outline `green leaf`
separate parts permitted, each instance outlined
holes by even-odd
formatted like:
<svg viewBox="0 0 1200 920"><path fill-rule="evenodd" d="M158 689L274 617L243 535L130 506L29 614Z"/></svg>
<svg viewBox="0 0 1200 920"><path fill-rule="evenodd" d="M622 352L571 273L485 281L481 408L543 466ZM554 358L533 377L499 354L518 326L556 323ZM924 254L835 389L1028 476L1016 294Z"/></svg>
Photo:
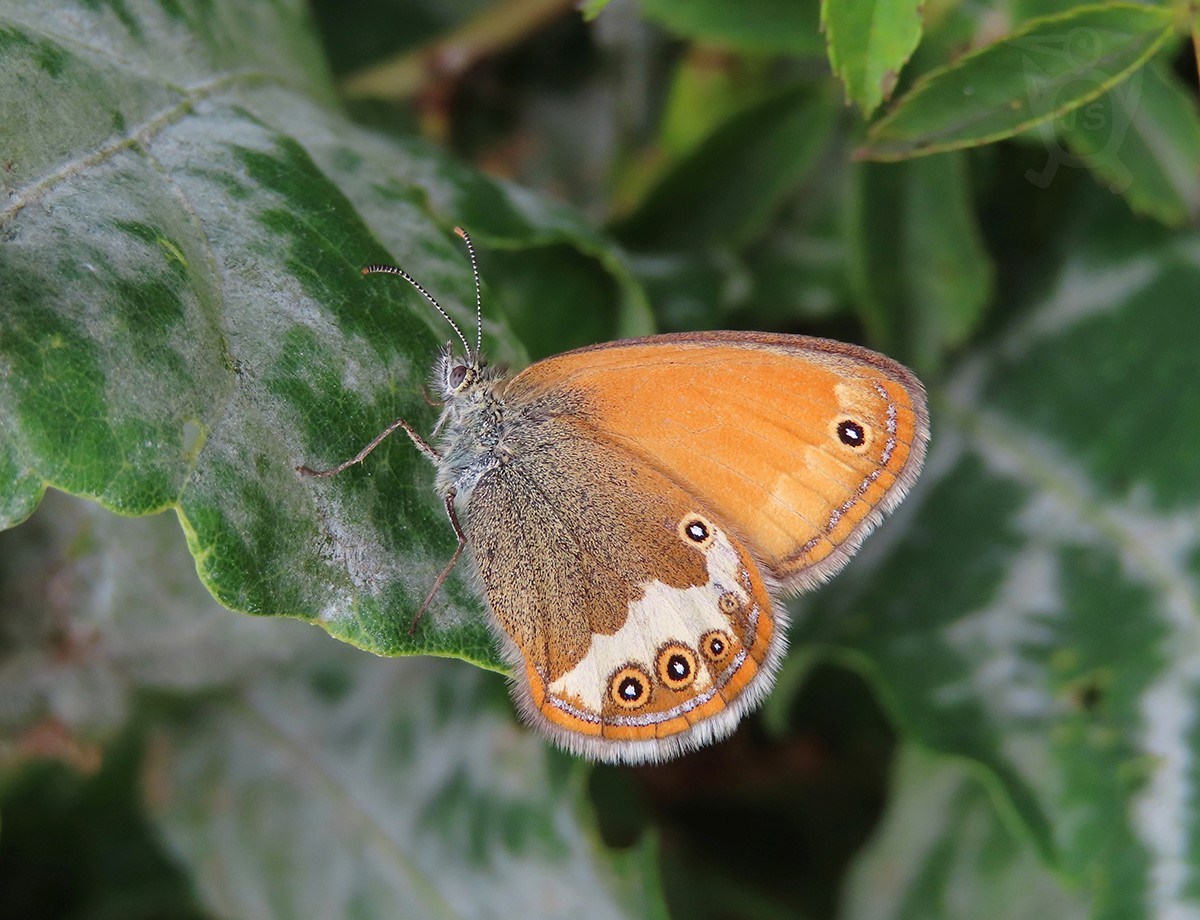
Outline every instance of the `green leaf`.
<svg viewBox="0 0 1200 920"><path fill-rule="evenodd" d="M581 11L585 19L589 21L593 20L602 13L606 6L609 4L610 0L585 0L581 8Z"/></svg>
<svg viewBox="0 0 1200 920"><path fill-rule="evenodd" d="M602 848L585 808L584 770L513 723L500 679L459 664L430 660L380 661L328 643L323 656L310 656L293 674L260 681L234 699L218 701L157 735L148 777L154 817L176 855L191 871L200 895L218 915L310 918L373 917L645 917L664 916L653 875L653 851L646 844L616 858Z"/></svg>
<svg viewBox="0 0 1200 920"><path fill-rule="evenodd" d="M803 87L790 87L734 115L698 145L647 194L638 209L613 228L624 244L639 249L673 249L744 245L761 233L810 170L827 139L833 119L833 106L829 95Z"/></svg>
<svg viewBox="0 0 1200 920"><path fill-rule="evenodd" d="M1072 11L1082 5L1076 0L1010 0L1006 7L1007 14L1014 23L1021 23L1055 14L1064 14Z"/></svg>
<svg viewBox="0 0 1200 920"><path fill-rule="evenodd" d="M689 153L730 119L779 93L779 75L771 59L715 53L711 48L702 45L692 47L673 69L668 97L664 102L656 144L656 152L670 164Z"/></svg>
<svg viewBox="0 0 1200 920"><path fill-rule="evenodd" d="M1055 124L1068 149L1055 145L1049 149L1047 166L1037 177L1042 183L1050 181L1060 166L1084 166L1094 172L1114 192L1124 196L1135 213L1143 214L1170 225L1186 225L1200 213L1200 117L1197 111L1194 91L1184 88L1175 76L1151 65L1102 96L1062 118Z"/></svg>
<svg viewBox="0 0 1200 920"><path fill-rule="evenodd" d="M16 444L13 439L15 432L9 433L7 420L0 417L0 481L4 486L0 491L0 522L14 524L26 519L38 505L44 492L44 487L40 478L20 460ZM0 362L0 377L5 372Z"/></svg>
<svg viewBox="0 0 1200 920"><path fill-rule="evenodd" d="M1173 33L1172 8L1122 3L1080 7L1069 12L1030 21L1012 35L925 76L869 131L865 145L856 154L863 159L890 161L985 144L1011 136L1066 113L1105 93L1148 61Z"/></svg>
<svg viewBox="0 0 1200 920"><path fill-rule="evenodd" d="M946 351L963 344L979 324L992 297L993 270L975 220L966 160L962 153L951 153L900 164L859 164L853 184L848 220L851 278L860 315L873 343L923 370L937 367Z"/></svg>
<svg viewBox="0 0 1200 920"><path fill-rule="evenodd" d="M0 655L0 764L18 759L21 737L45 723L59 726L71 745L104 743L129 725L135 695L147 691L200 694L240 684L294 655L314 631L296 623L237 616L221 610L199 583L173 514L135 520L115 516L95 505L51 490L31 518L18 527L0 533L0 601L5 639Z"/></svg>
<svg viewBox="0 0 1200 920"><path fill-rule="evenodd" d="M418 141L388 139L357 128L336 108L303 3L223 3L187 13L144 0L110 8L85 4L66 17L31 1L10 5L0 22L0 101L12 147L8 197L0 211L0 470L0 503L9 526L27 515L47 485L90 498L126 515L177 509L201 577L222 603L239 611L313 619L333 634L380 653L420 652L463 656L491 668L501 668L469 579L457 572L413 636L408 623L455 546L427 464L402 435L384 444L366 464L331 480L300 479L296 465L331 466L350 456L399 415L428 433L437 417L421 393L428 367L449 330L414 290L394 279L359 276L367 262L399 262L439 297L469 335L474 323L474 292L465 250L449 230L457 223L470 228L481 251L505 251L495 283L501 301L517 296L552 305L562 292L588 287L609 336L651 328L644 297L611 244L571 211L472 172ZM524 353L489 307L485 332L493 358L519 360ZM544 252L571 252L548 268Z"/></svg>
<svg viewBox="0 0 1200 920"><path fill-rule="evenodd" d="M796 329L801 322L823 323L850 316L854 299L847 276L847 245L842 225L848 170L830 167L813 171L785 202L764 233L737 252L725 247L712 250L659 252L630 258L632 266L654 304L663 330L685 330L721 328Z"/></svg>
<svg viewBox="0 0 1200 920"><path fill-rule="evenodd" d="M968 915L974 920L1022 920L1039 916L1059 920L1084 920L1090 916L1086 899L1066 890L1013 829L1004 822L986 788L960 764L910 747L903 748L896 764L888 811L878 832L845 879L843 916L857 920L955 920Z"/></svg>
<svg viewBox="0 0 1200 920"><path fill-rule="evenodd" d="M141 751L138 737L131 731L99 753L85 753L79 770L55 760L40 759L23 769L0 771L0 812L3 816L3 834L0 838L0 880L4 893L4 909L6 918L105 917L132 920L212 920L196 900L188 875L172 860L145 815L138 778ZM45 727L38 736L43 742L54 737L53 728ZM43 758L52 753L44 742L38 754Z"/></svg>
<svg viewBox="0 0 1200 920"><path fill-rule="evenodd" d="M733 50L760 54L777 53L812 57L823 53L819 32L819 5L817 0L742 0L736 4L721 0L642 0L640 5L645 17L660 23L670 31L682 37L702 41Z"/></svg>
<svg viewBox="0 0 1200 920"><path fill-rule="evenodd" d="M1200 235L1149 233L1112 198L1076 210L1069 255L1004 335L932 390L933 449L921 482L888 528L864 547L851 572L801 606L792 641L825 643L841 650L874 677L906 738L982 767L1046 860L1095 901L1095 917L1135 920L1199 908L1194 841L1200 837L1195 811L1186 805L1196 796L1194 712L1200 689L1193 662L1200 633L1200 487L1195 456L1200 447L1200 388L1195 387L1195 344L1200 338L1196 293L1200 288Z"/></svg>
<svg viewBox="0 0 1200 920"><path fill-rule="evenodd" d="M922 4L917 0L880 0L871 4L856 0L822 0L821 17L831 67L843 84L848 102L855 102L866 117L892 94L902 69L920 41L922 32L921 12Z"/></svg>
<svg viewBox="0 0 1200 920"><path fill-rule="evenodd" d="M143 788L151 816L213 916L353 918L364 916L508 916L555 917L572 908L579 916L638 917L662 915L650 842L616 855L605 849L594 830L582 764L558 754L514 719L502 679L461 664L382 660L347 647L302 624L238 616L220 608L198 583L172 517L120 518L79 499L52 492L29 521L0 535L0 598L5 640L0 650L0 762L7 780L32 756L76 760L81 768L128 754L127 745L107 746L120 733L150 736ZM5 846L20 847L53 834L55 828L18 826L5 814ZM93 861L69 867L82 878L104 871L105 861L73 845L70 854ZM108 823L87 835L109 835L114 846L124 838Z"/></svg>

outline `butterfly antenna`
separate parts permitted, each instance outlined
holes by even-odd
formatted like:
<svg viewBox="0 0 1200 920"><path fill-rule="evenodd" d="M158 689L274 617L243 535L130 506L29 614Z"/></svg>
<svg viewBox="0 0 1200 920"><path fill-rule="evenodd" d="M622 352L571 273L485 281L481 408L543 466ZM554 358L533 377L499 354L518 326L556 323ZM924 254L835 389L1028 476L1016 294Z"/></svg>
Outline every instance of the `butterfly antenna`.
<svg viewBox="0 0 1200 920"><path fill-rule="evenodd" d="M381 264L371 264L361 269L361 274L365 275L377 273L381 273L398 275L408 282L425 298L450 325L464 346L468 360L474 361L477 356L472 354L470 347L459 327L451 317L428 291L404 270L396 266Z"/></svg>
<svg viewBox="0 0 1200 920"><path fill-rule="evenodd" d="M466 231L461 227L455 226L454 231L465 243L470 258L474 279L476 298L477 330L477 337L476 356L480 355L482 344L482 313L480 279L475 251L470 238Z"/></svg>

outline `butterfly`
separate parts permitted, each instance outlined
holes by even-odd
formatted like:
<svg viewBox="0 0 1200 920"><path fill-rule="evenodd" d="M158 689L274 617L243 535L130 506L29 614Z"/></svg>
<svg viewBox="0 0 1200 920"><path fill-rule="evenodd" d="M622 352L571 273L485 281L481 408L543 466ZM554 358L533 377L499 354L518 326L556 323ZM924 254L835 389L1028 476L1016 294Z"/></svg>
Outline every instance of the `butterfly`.
<svg viewBox="0 0 1200 920"><path fill-rule="evenodd" d="M907 367L865 348L819 338L751 332L705 332L659 335L592 345L539 361L513 376L488 365L481 354L481 333L473 349L438 301L401 268L371 264L362 273L397 273L415 287L452 326L464 348L458 355L448 343L437 356L432 380L444 406L432 444L399 418L353 458L330 470L296 469L308 476L329 476L360 462L385 438L401 428L436 468L436 486L459 543L417 616L421 615L465 552L476 568L502 655L512 668L514 701L524 718L570 752L596 760L629 763L662 761L726 736L768 693L785 650L786 610L779 597L815 587L841 569L880 520L899 504L919 474L930 432L923 385ZM480 309L479 275L469 235L457 228L469 251Z"/></svg>

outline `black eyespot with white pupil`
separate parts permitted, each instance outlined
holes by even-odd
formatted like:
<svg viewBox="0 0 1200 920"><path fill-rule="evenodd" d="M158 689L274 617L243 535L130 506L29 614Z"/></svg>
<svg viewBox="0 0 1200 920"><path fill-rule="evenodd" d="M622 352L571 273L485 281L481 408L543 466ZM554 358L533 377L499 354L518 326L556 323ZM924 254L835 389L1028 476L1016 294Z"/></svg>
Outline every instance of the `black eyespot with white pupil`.
<svg viewBox="0 0 1200 920"><path fill-rule="evenodd" d="M722 664L731 656L734 646L734 642L731 636L720 630L713 630L706 633L701 637L700 648L705 657L713 664Z"/></svg>
<svg viewBox="0 0 1200 920"><path fill-rule="evenodd" d="M864 427L856 421L850 420L843 420L837 424L837 435L841 443L849 447L856 448L864 446L866 442L866 435Z"/></svg>
<svg viewBox="0 0 1200 920"><path fill-rule="evenodd" d="M609 696L613 703L621 709L632 710L640 708L649 701L651 694L651 677L639 667L628 665L613 673L609 683Z"/></svg>
<svg viewBox="0 0 1200 920"><path fill-rule="evenodd" d="M677 531L679 539L703 551L707 551L708 547L712 545L716 535L716 529L705 516L692 514L684 518L679 523Z"/></svg>
<svg viewBox="0 0 1200 920"><path fill-rule="evenodd" d="M687 688L694 682L697 672L697 664L695 653L685 645L677 642L665 645L657 652L656 667L661 683L671 690L679 691Z"/></svg>

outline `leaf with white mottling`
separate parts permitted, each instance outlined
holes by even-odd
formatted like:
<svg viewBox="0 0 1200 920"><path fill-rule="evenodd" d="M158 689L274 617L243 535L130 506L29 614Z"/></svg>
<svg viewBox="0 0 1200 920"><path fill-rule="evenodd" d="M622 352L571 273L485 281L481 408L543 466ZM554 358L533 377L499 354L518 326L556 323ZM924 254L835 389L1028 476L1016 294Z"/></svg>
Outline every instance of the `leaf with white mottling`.
<svg viewBox="0 0 1200 920"><path fill-rule="evenodd" d="M1196 713L1200 692L1200 435L1195 343L1200 340L1200 235L1149 234L1109 198L1105 206L1082 210L1066 260L1040 302L1029 305L1024 321L933 390L933 448L921 482L893 524L864 549L857 572L809 600L793 638L847 645L871 665L906 735L931 748L976 761L989 772L1045 859L1088 890L1098 917L1126 920L1200 910L1194 843L1200 833L1190 802L1196 797Z"/></svg>
<svg viewBox="0 0 1200 920"><path fill-rule="evenodd" d="M9 3L0 17L0 98L8 138L0 226L0 523L8 527L30 514L47 486L82 495L127 515L176 508L202 579L225 606L262 615L292 615L320 623L333 635L380 653L425 652L458 656L502 669L471 584L460 569L412 636L408 625L455 546L428 464L403 437L390 439L365 466L331 480L300 479L295 466L335 466L401 414L428 434L438 415L421 394L428 368L449 331L416 292L396 280L359 275L367 262L399 262L438 295L464 328L473 325L474 290L466 252L450 230L456 223L471 228L487 270L489 250L504 250L487 276L494 301L553 302L568 291L589 320L570 326L577 343L650 331L644 299L611 243L569 210L469 170L420 141L391 139L357 127L337 108L303 3L226 0L183 10L147 0L55 7L33 1ZM520 344L490 316L485 338L494 361L524 357Z"/></svg>
<svg viewBox="0 0 1200 920"><path fill-rule="evenodd" d="M75 741L91 744L105 741L128 727L137 694L153 690L181 695L206 693L240 683L290 659L314 631L297 623L238 616L222 611L200 584L173 514L141 519L122 518L81 500L50 491L31 518L18 527L0 533L0 618L4 633L0 657L0 760L14 759L25 735L51 723Z"/></svg>
<svg viewBox="0 0 1200 920"><path fill-rule="evenodd" d="M338 920L358 917L529 916L643 917L660 915L655 861L648 845L618 853L603 847L594 828L582 765L555 752L515 721L501 679L459 662L382 660L339 643L299 622L241 616L220 608L201 587L171 517L121 519L91 503L51 493L27 523L0 534L0 608L5 640L0 650L0 760L12 776L31 759L53 756L93 771L114 737L133 728L151 739L144 786L152 817L195 884L197 894L215 916ZM19 821L4 830L18 846L35 838ZM127 829L105 827L113 839L135 836Z"/></svg>
<svg viewBox="0 0 1200 920"><path fill-rule="evenodd" d="M172 848L192 871L203 900L222 916L289 918L405 917L537 918L586 917L595 919L658 916L651 850L644 846L617 858L605 850L580 804L586 797L584 770L513 723L501 679L461 664L431 660L380 660L333 646L288 675L265 679L235 699L222 699L157 735L148 783L154 816Z"/></svg>
<svg viewBox="0 0 1200 920"><path fill-rule="evenodd" d="M888 814L844 881L843 920L999 920L1027 920L1038 917L1060 920L1085 920L1089 915L1086 899L1065 889L1011 824L1006 824L984 785L959 764L909 746L901 751L895 766Z"/></svg>

